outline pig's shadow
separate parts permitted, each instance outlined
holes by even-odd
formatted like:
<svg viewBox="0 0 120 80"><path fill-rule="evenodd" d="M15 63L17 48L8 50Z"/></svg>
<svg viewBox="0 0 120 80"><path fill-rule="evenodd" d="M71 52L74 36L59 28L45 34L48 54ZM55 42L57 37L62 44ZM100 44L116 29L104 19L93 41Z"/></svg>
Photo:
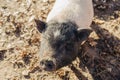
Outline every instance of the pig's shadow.
<svg viewBox="0 0 120 80"><path fill-rule="evenodd" d="M79 56L78 56L80 60L79 67L80 68L84 71L86 70L85 68L86 66L89 71L90 75L92 75L92 78L95 80L120 80L120 66L119 68L120 60L119 62L120 56L120 39L119 39L113 35L107 30L100 27L94 23L93 22L92 28L95 32L98 35L99 39L94 39L92 38L85 42L82 47L80 51ZM80 71L74 67L71 67L71 68L75 74L80 80L87 80L87 77L83 77L83 76ZM81 75L82 75L82 79L81 78L80 74ZM91 45L92 43L92 47Z"/></svg>
<svg viewBox="0 0 120 80"><path fill-rule="evenodd" d="M109 20L111 15L112 16L115 18L118 18L119 16L120 15L116 14L116 11L120 11L120 0L93 0L94 8L95 16L96 16L100 19Z"/></svg>
<svg viewBox="0 0 120 80"><path fill-rule="evenodd" d="M95 39L91 38L84 43L80 50L79 55L78 57L80 61L79 66L79 68L83 70L84 73L86 70L85 68L86 66L89 71L89 72L94 80L120 80L120 65L119 67L120 61L120 39L111 34L108 30L104 29L97 25L98 24L93 23L92 28L95 32L98 35L99 39ZM102 3L102 0L93 0L94 4L94 6L95 16L96 16L100 19L102 19L106 21L110 19L110 16L114 16L114 19L118 18L119 16L120 15L116 14L116 11L120 11L120 1L118 0L115 1L111 0L107 0L107 2L106 3ZM75 74L78 78L80 80L88 80L88 78L84 76L83 75L75 66L72 66L71 69ZM92 43L93 46L92 47L90 43Z"/></svg>

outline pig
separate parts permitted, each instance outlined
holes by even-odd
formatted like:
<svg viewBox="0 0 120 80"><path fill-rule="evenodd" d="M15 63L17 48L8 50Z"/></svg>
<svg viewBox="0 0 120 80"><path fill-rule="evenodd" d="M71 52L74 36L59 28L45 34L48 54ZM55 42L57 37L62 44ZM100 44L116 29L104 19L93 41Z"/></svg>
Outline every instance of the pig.
<svg viewBox="0 0 120 80"><path fill-rule="evenodd" d="M93 13L93 9L92 0L56 0L55 3L46 20L46 22L39 20L35 20L35 23L36 21L38 31L41 33L41 42L39 54L40 54L40 66L43 70L48 71L55 71L63 67L68 65L74 61L78 55L79 47L83 41L87 40L87 39L92 31L90 27L94 15Z"/></svg>

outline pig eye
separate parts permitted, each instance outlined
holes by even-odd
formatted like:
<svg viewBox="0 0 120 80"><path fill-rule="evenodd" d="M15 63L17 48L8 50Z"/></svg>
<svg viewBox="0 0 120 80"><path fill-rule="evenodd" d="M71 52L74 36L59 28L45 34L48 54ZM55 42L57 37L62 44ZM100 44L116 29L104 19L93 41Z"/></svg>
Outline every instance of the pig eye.
<svg viewBox="0 0 120 80"><path fill-rule="evenodd" d="M56 46L59 47L61 46L61 43L57 43Z"/></svg>
<svg viewBox="0 0 120 80"><path fill-rule="evenodd" d="M52 44L53 48L57 49L61 48L62 44L62 42L60 41L57 42Z"/></svg>

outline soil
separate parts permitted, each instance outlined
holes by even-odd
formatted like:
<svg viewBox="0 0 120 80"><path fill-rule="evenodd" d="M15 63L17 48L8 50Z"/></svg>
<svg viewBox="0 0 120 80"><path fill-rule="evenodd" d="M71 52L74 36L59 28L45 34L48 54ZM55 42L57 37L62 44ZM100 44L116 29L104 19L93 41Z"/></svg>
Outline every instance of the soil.
<svg viewBox="0 0 120 80"><path fill-rule="evenodd" d="M34 19L39 19L45 21L48 14L50 10L51 10L54 3L54 0L0 0L0 80L120 80L120 0L93 0L95 15L91 27L93 31L89 38L80 48L79 56L77 58L73 63L57 71L52 72L48 72L44 71L39 68L39 54L38 54L40 43L40 34L36 28L36 25Z"/></svg>

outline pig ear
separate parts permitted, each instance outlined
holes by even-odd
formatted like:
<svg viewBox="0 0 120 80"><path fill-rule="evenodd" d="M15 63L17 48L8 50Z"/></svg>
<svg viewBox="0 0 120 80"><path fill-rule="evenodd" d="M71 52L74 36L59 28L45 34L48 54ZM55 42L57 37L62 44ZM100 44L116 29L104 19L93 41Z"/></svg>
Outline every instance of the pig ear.
<svg viewBox="0 0 120 80"><path fill-rule="evenodd" d="M78 29L78 40L81 42L87 39L92 31L91 29Z"/></svg>
<svg viewBox="0 0 120 80"><path fill-rule="evenodd" d="M46 27L46 23L40 20L35 19L36 26L39 32L41 33L45 31Z"/></svg>

